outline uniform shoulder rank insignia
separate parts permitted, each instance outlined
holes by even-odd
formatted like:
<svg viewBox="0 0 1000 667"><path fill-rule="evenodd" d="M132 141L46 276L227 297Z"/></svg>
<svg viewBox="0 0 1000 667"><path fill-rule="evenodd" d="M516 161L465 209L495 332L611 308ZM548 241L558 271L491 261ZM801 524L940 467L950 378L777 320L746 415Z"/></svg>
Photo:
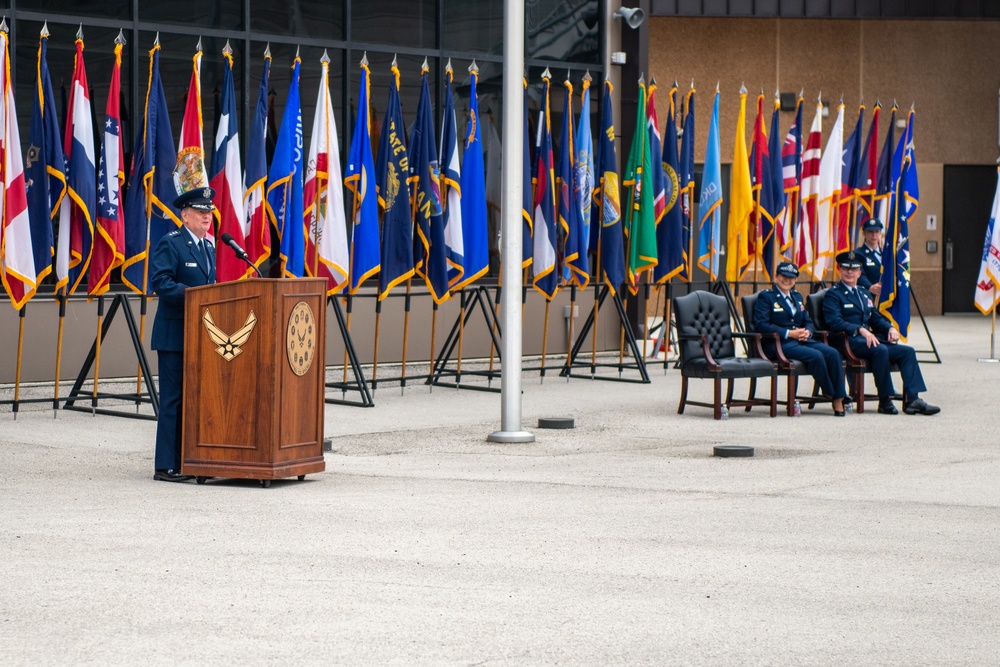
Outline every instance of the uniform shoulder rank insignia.
<svg viewBox="0 0 1000 667"><path fill-rule="evenodd" d="M176 236L180 233L180 229L178 229L168 233L167 236Z"/></svg>

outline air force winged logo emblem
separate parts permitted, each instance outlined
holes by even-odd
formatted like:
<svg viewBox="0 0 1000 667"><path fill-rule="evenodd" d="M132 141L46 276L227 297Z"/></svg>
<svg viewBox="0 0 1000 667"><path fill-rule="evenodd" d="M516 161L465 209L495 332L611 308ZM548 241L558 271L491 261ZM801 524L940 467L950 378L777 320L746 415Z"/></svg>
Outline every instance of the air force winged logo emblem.
<svg viewBox="0 0 1000 667"><path fill-rule="evenodd" d="M216 352L222 356L226 361L230 361L243 352L242 347L248 340L257 320L252 310L244 325L232 335L228 335L216 325L208 309L206 309L203 319L204 324L211 340L217 345Z"/></svg>

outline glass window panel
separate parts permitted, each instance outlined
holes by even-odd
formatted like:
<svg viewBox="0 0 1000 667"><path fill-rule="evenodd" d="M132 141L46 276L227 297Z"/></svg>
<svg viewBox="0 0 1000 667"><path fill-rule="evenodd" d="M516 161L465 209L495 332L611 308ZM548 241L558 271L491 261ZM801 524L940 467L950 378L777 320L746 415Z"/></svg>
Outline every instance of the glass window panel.
<svg viewBox="0 0 1000 667"><path fill-rule="evenodd" d="M42 11L56 14L65 13L76 16L94 16L103 18L124 19L131 18L132 0L73 0L72 4L61 0L18 0L17 8L21 10ZM3 7L9 7L9 0L3 3Z"/></svg>
<svg viewBox="0 0 1000 667"><path fill-rule="evenodd" d="M171 0L167 2L140 2L139 7L139 20L145 21L195 25L201 27L225 29L243 29L243 0Z"/></svg>
<svg viewBox="0 0 1000 667"><path fill-rule="evenodd" d="M444 7L442 43L444 49L466 51L502 55L503 47L503 0L480 0L476 3L465 0L445 0Z"/></svg>
<svg viewBox="0 0 1000 667"><path fill-rule="evenodd" d="M598 64L600 60L599 8L597 3L586 0L538 0L526 6L527 52L530 58L547 59Z"/></svg>
<svg viewBox="0 0 1000 667"><path fill-rule="evenodd" d="M251 31L284 35L327 38L340 40L344 38L344 0L290 0L286 2L276 3L270 0L250 0Z"/></svg>
<svg viewBox="0 0 1000 667"><path fill-rule="evenodd" d="M175 147L179 138L192 71L197 38L187 35L170 34L160 32L160 42L159 69L165 95ZM206 153L206 169L210 168L218 115L223 77L223 57L221 52L227 40L214 37L203 37L202 41L203 53L200 70L203 125L203 143ZM140 90L136 91L140 106L135 115L144 114L144 109L149 67L149 53L156 33L141 32L138 50L140 54ZM233 51L233 71L237 109L245 109L242 84L245 65L240 42L234 40L231 44ZM240 128L245 127L245 119L241 117Z"/></svg>
<svg viewBox="0 0 1000 667"><path fill-rule="evenodd" d="M351 39L355 42L364 42L402 46L436 48L436 10L437 0L385 0L381 2L373 2L369 0L351 0L352 23L351 28Z"/></svg>

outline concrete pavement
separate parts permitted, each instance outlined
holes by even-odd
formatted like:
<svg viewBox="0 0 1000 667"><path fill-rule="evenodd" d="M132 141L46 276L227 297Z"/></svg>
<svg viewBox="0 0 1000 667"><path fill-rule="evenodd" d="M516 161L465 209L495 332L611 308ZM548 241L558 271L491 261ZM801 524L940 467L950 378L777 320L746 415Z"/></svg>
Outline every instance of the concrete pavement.
<svg viewBox="0 0 1000 667"><path fill-rule="evenodd" d="M544 416L574 416L578 427L571 431L538 431L533 445L495 445L484 440L499 424L499 395L439 388L379 388L374 409L327 406L326 433L334 441L325 473L264 488L247 481L172 484L152 481L154 423L37 409L0 413L0 664L504 664L663 665L998 664L1000 597L1000 364L976 363L989 352L989 319L978 317L931 318L930 325L945 363L922 365L938 417L855 415L836 420L827 405L797 418L735 411L728 421L714 422L704 407L676 415L680 373L651 368L652 386L524 377L525 426ZM714 459L710 448L719 443L756 445L754 459ZM711 383L693 381L695 395L709 397Z"/></svg>

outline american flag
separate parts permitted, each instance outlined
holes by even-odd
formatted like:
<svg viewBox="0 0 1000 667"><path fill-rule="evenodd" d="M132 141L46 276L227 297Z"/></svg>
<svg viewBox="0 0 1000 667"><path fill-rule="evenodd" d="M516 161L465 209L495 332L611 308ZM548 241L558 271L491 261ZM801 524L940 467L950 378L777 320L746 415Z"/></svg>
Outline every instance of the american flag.
<svg viewBox="0 0 1000 667"><path fill-rule="evenodd" d="M124 262L124 219L120 199L122 183L124 179L124 165L120 124L120 71L122 44L117 44L115 48L116 59L109 88L103 139L98 170L97 199L97 229L88 284L88 294L97 295L105 293L109 289L111 271Z"/></svg>

